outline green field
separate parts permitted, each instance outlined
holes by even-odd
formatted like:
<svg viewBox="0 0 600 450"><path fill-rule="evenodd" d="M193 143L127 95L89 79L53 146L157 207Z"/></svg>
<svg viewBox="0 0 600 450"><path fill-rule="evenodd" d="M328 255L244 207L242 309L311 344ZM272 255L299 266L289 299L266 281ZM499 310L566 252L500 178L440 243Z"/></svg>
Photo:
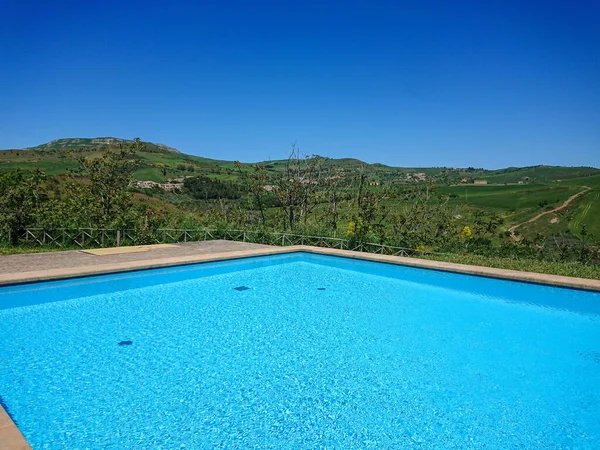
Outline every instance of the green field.
<svg viewBox="0 0 600 450"><path fill-rule="evenodd" d="M514 168L510 168L497 170L490 173L482 173L478 178L488 180L489 183L518 183L519 181L535 183L545 183L573 178L580 178L600 174L599 169L588 167L567 167L545 166L534 166L536 167Z"/></svg>
<svg viewBox="0 0 600 450"><path fill-rule="evenodd" d="M582 190L577 186L552 184L548 185L542 184L530 185L509 185L457 186L441 187L440 192L451 195L449 202L458 206L463 210L480 209L500 215L506 221L502 229L507 229L511 226L525 221L543 211L559 206L572 195Z"/></svg>
<svg viewBox="0 0 600 450"><path fill-rule="evenodd" d="M579 191L576 186L532 184L530 185L509 185L465 186L455 186L441 187L439 192L456 196L451 198L450 202L455 203L467 204L472 206L489 208L503 210L517 210L523 208L528 208L537 207L539 203L546 202L550 205L558 204L566 199L571 195Z"/></svg>
<svg viewBox="0 0 600 450"><path fill-rule="evenodd" d="M575 200L566 208L558 212L546 215L534 222L523 225L519 230L525 237L533 237L539 233L546 236L555 235L568 235L576 237L581 237L582 225L585 225L588 232L594 236L596 240L600 238L600 176L596 175L587 177L571 179L551 184L550 186L566 188L579 192L583 190L587 187L592 188L583 195Z"/></svg>

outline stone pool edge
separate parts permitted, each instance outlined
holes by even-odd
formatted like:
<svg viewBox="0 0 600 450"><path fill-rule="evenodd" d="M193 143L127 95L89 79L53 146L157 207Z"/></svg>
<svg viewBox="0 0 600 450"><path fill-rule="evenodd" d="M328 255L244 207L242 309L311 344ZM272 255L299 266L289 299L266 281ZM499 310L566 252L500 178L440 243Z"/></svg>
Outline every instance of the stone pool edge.
<svg viewBox="0 0 600 450"><path fill-rule="evenodd" d="M1 448L5 450L31 450L31 448L24 437L5 410L0 405L0 441L2 444Z"/></svg>
<svg viewBox="0 0 600 450"><path fill-rule="evenodd" d="M485 267L404 257L393 256L326 248L306 246L289 246L287 247L277 247L178 257L173 257L68 268L6 274L0 275L0 286L114 273L208 262L300 252L334 256L428 269L540 284L596 291L600 292L600 281L596 280ZM0 439L3 443L3 450L30 450L31 448L5 410L0 405Z"/></svg>
<svg viewBox="0 0 600 450"><path fill-rule="evenodd" d="M116 263L109 263L86 266L0 274L0 286L46 281L149 269L244 258L301 252L341 257L436 270L539 284L596 291L600 291L600 280L537 273L437 261L408 257L395 256L319 247L298 245L283 247L275 247L207 254L168 257Z"/></svg>

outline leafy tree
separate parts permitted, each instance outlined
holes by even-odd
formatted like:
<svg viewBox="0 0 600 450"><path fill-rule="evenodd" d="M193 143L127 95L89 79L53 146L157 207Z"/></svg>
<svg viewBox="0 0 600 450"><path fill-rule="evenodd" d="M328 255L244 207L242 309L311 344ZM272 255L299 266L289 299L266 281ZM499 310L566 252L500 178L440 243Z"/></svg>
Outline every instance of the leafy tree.
<svg viewBox="0 0 600 450"><path fill-rule="evenodd" d="M476 234L482 237L489 237L495 234L498 226L503 224L504 220L496 213L489 213L485 211L481 210L476 210L474 213L474 229Z"/></svg>
<svg viewBox="0 0 600 450"><path fill-rule="evenodd" d="M306 226L309 214L317 204L317 192L321 185L321 158L317 156L301 158L299 151L294 144L285 164L285 170L277 180L275 192L281 208L284 229L288 228L293 231L299 220Z"/></svg>
<svg viewBox="0 0 600 450"><path fill-rule="evenodd" d="M186 190L192 197L202 200L217 199L239 199L241 196L241 189L237 184L201 176L196 177L186 178L183 183Z"/></svg>
<svg viewBox="0 0 600 450"><path fill-rule="evenodd" d="M338 227L338 223L340 219L340 201L344 198L344 194L342 191L345 181L345 177L343 172L338 173L331 167L328 174L323 180L323 199L327 202L328 206L324 216L328 228L335 232Z"/></svg>
<svg viewBox="0 0 600 450"><path fill-rule="evenodd" d="M385 241L385 227L384 223L387 217L389 211L383 203L388 197L387 192L379 190L374 191L368 189L366 182L367 177L362 168L357 179L358 183L358 187L355 202L356 210L349 225L348 236L352 239L361 242L365 240L369 234L378 238L380 242Z"/></svg>
<svg viewBox="0 0 600 450"><path fill-rule="evenodd" d="M399 246L413 248L431 247L436 248L447 248L454 245L453 238L457 237L457 227L454 217L458 215L448 204L448 196L440 195L434 185L414 184L406 187L399 196L404 205L397 209L390 219L394 233L393 238Z"/></svg>
<svg viewBox="0 0 600 450"><path fill-rule="evenodd" d="M30 176L25 176L23 172L18 169L12 172L4 174L0 173L0 226L3 231L9 233L13 245L17 244L20 236L26 227L35 223L36 219L36 214L39 210L42 202L46 200L46 196L39 187L46 177L42 171L36 169Z"/></svg>
<svg viewBox="0 0 600 450"><path fill-rule="evenodd" d="M118 226L124 225L118 219L124 217L130 204L130 194L127 189L132 180L132 175L138 166L135 156L137 152L142 151L145 145L136 137L132 144L128 147L119 146L116 150L109 148L98 158L89 159L82 154L72 154L72 158L78 165L78 169L72 173L83 177L83 182L77 183L73 177L71 181L70 188L74 200L89 209L93 222L97 225L107 225L112 224Z"/></svg>
<svg viewBox="0 0 600 450"><path fill-rule="evenodd" d="M259 211L262 225L266 226L265 203L265 197L267 193L266 188L268 181L268 176L264 166L254 164L252 172L249 173L243 170L243 165L239 161L235 161L234 164L243 180L246 182L248 188L257 204Z"/></svg>

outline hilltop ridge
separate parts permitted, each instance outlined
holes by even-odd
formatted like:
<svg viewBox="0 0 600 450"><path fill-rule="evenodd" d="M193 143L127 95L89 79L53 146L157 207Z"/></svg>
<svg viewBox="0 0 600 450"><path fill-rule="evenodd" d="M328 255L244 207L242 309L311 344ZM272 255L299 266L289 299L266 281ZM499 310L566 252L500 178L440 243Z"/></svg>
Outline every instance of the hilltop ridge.
<svg viewBox="0 0 600 450"><path fill-rule="evenodd" d="M51 150L61 150L87 148L95 148L122 145L128 145L134 141L132 140L112 137L95 137L93 138L62 138L32 147L23 148L22 150L44 151ZM182 153L177 149L160 143L144 142L146 146L156 147L158 149L171 153Z"/></svg>
<svg viewBox="0 0 600 450"><path fill-rule="evenodd" d="M324 168L349 172L363 171L372 182L400 182L408 180L430 180L445 184L459 184L465 178L471 184L474 179L485 180L490 184L543 183L600 175L600 169L592 167L572 167L541 165L524 167L509 167L501 169L489 170L481 168L435 167L396 167L378 163L368 163L355 158L332 158L320 155ZM40 168L50 175L57 175L68 172L69 162L68 153L73 150L83 150L91 156L99 155L106 148L121 145L130 145L134 140L111 137L96 137L92 138L62 138L24 149L0 150L0 172L19 168L25 171ZM238 171L232 161L218 160L182 153L178 149L162 144L143 141L145 149L138 155L140 167L133 176L138 180L164 182L173 178L189 175L201 175L232 180L238 178ZM246 165L259 164L274 172L285 170L287 160L283 158L253 163L247 162Z"/></svg>

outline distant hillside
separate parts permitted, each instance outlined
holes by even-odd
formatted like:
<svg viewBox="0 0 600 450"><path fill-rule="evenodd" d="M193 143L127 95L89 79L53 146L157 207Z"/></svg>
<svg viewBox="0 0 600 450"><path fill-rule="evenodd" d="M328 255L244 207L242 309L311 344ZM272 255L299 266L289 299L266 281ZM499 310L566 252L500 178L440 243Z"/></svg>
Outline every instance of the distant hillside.
<svg viewBox="0 0 600 450"><path fill-rule="evenodd" d="M524 168L512 167L491 171L485 171L479 178L484 179L491 183L499 184L504 183L515 183L520 181L541 182L557 181L567 179L586 177L600 174L600 170L592 167L571 167L557 166L537 165L539 166L523 167Z"/></svg>
<svg viewBox="0 0 600 450"><path fill-rule="evenodd" d="M540 235L548 236L564 232L576 237L583 230L600 237L600 222L597 218L600 213L600 169L589 167L570 167L541 165L526 167L512 167L496 170L478 168L436 167L394 167L376 163L370 164L354 158L335 158L321 157L324 169L341 173L356 187L357 174L362 173L367 177L367 182L376 189L403 190L408 183L436 182L440 193L448 194L448 202L464 217L469 217L474 207L498 215L504 220L504 229L525 222L548 208L555 208L585 188L587 192L558 214L548 215L537 221L523 225L518 231L525 237L533 239ZM216 186L221 187L230 183L236 193L244 183L240 174L240 168L232 161L216 160L182 153L166 145L144 142L144 149L135 155L139 166L132 176L137 180L161 183L172 180L198 176L217 181ZM0 173L18 169L28 172L39 168L49 176L60 177L77 167L70 154L76 149L88 158L100 157L107 148L131 144L131 140L109 137L99 138L78 138L60 139L27 149L0 151ZM267 176L276 179L286 172L287 160L281 159L258 162L266 168ZM164 204L164 208L176 208L179 203L190 201L186 194L161 193L155 200ZM253 163L245 163L241 170L252 171ZM389 201L391 207L401 204L393 196ZM474 184L474 180L486 180L488 185Z"/></svg>
<svg viewBox="0 0 600 450"><path fill-rule="evenodd" d="M556 182L560 180L579 179L600 174L600 170L592 167L535 166L519 168L513 167L496 170L489 170L473 168L425 167L418 168L394 167L378 163L370 164L354 158L336 158L322 157L323 167L337 170L343 169L347 173L363 171L371 181L378 181L382 183L401 183L419 180L431 180L447 185L460 184L464 178L471 185L475 179L487 180L489 184L545 183ZM161 144L144 142L145 150L138 155L140 167L134 174L135 179L161 182L182 176L201 175L233 182L239 178L239 173L232 161L222 161L181 153L177 149ZM68 154L71 150L82 149L92 157L97 156L108 147L131 144L132 140L110 137L98 137L96 138L63 138L26 149L0 150L0 171L7 171L18 168L27 171L37 168L44 170L48 175L58 175L66 173L72 164ZM259 162L271 173L284 172L287 160L280 159Z"/></svg>
<svg viewBox="0 0 600 450"><path fill-rule="evenodd" d="M96 148L120 145L128 145L132 143L132 140L110 137L99 137L95 138L64 138L51 141L50 142L33 147L22 149L25 150L35 150L39 151L58 150L68 150L86 148ZM176 148L170 147L163 144L144 142L149 151L156 150L160 150L171 153L181 153Z"/></svg>
<svg viewBox="0 0 600 450"><path fill-rule="evenodd" d="M356 169L376 170L377 169L389 169L396 170L396 168L377 163L375 164L370 164L355 158L335 158L323 157L321 156L323 167L328 168L342 168L347 170ZM287 165L287 160L271 160L255 163L261 165L276 168L283 168Z"/></svg>

